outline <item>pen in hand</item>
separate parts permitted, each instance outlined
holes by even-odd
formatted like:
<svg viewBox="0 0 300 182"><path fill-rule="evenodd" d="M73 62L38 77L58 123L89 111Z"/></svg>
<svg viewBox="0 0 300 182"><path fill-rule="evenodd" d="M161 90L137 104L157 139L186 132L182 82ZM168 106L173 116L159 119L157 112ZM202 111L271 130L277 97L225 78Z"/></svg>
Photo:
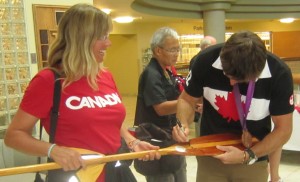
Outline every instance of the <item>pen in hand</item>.
<svg viewBox="0 0 300 182"><path fill-rule="evenodd" d="M183 133L185 135L184 129L179 119L176 118L176 121L177 123L180 128L180 129Z"/></svg>

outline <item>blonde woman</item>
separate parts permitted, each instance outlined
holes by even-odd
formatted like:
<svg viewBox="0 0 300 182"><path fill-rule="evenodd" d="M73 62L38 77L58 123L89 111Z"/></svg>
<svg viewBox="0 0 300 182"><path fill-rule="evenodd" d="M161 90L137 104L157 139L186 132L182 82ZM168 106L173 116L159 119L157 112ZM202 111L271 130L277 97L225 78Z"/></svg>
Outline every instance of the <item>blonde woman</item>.
<svg viewBox="0 0 300 182"><path fill-rule="evenodd" d="M112 22L110 17L92 5L82 4L78 4L73 6L65 12L59 23L57 37L49 51L49 68L42 70L33 78L26 91L24 97L16 114L6 133L5 142L8 146L25 153L38 156L47 156L52 159L64 168L59 173L86 167L85 161L81 157L80 153L69 147L86 149L107 155L116 153L121 144L121 135L133 151L137 151L151 149L159 149L145 142L141 142L135 138L122 126L125 116L125 109L111 73L103 67L103 62L106 50L111 44L108 36L112 29ZM43 126L49 134L50 118L50 112L52 104L54 85L54 79L53 72L49 69L56 70L61 76L61 81L62 87L59 112L55 136L55 143L50 143L38 140L32 137L32 131L38 120L41 120ZM142 160L152 160L161 156L152 152L145 156ZM50 172L48 181L64 181L66 180L57 179L58 175L52 176ZM98 177L97 182L101 182L105 181L105 176L103 172Z"/></svg>

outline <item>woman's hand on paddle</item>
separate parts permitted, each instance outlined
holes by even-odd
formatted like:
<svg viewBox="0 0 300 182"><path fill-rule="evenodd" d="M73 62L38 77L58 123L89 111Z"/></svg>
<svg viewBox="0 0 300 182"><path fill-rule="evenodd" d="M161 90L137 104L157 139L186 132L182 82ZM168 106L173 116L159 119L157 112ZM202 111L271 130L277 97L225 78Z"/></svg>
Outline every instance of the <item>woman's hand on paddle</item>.
<svg viewBox="0 0 300 182"><path fill-rule="evenodd" d="M224 151L224 153L219 155L215 156L214 157L220 160L225 164L239 164L244 163L245 160L244 151L241 150L235 147L231 146L216 146L216 148L222 151Z"/></svg>
<svg viewBox="0 0 300 182"><path fill-rule="evenodd" d="M64 171L75 170L79 169L81 166L84 170L86 167L84 160L81 158L81 154L77 151L73 150L69 148L56 145L53 148L50 155L53 160L60 165L61 165Z"/></svg>
<svg viewBox="0 0 300 182"><path fill-rule="evenodd" d="M173 139L178 142L187 142L188 140L189 129L188 127L184 127L184 125L181 126L183 127L179 127L179 125L175 125L173 128L172 133Z"/></svg>
<svg viewBox="0 0 300 182"><path fill-rule="evenodd" d="M155 146L149 143L144 141L141 141L132 149L136 152L149 150L149 153L142 158L139 158L139 160L147 161L151 160L160 159L161 156L159 152L155 151L159 149L159 146Z"/></svg>

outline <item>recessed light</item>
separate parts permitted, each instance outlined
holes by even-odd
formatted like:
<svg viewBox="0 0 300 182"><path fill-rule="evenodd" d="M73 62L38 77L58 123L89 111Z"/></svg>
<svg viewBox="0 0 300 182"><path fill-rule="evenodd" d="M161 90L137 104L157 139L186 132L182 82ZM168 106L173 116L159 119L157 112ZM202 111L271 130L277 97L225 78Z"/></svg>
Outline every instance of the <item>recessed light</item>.
<svg viewBox="0 0 300 182"><path fill-rule="evenodd" d="M105 9L100 9L107 14L110 14L111 10L112 9L103 8Z"/></svg>
<svg viewBox="0 0 300 182"><path fill-rule="evenodd" d="M292 18L283 18L279 20L281 21L279 22L284 23L291 23L296 19Z"/></svg>
<svg viewBox="0 0 300 182"><path fill-rule="evenodd" d="M123 17L118 17L114 18L114 22L115 21L119 23L129 23L133 22L134 18L130 16L121 16Z"/></svg>

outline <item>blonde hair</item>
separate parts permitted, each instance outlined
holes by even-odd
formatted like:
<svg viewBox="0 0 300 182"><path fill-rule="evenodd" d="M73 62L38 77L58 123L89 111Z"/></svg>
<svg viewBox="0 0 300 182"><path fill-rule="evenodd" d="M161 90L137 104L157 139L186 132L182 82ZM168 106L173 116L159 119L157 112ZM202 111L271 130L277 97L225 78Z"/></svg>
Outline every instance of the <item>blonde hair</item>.
<svg viewBox="0 0 300 182"><path fill-rule="evenodd" d="M59 23L58 28L57 36L49 50L48 59L50 68L59 70L65 80L63 84L63 88L69 85L73 82L80 79L81 77L85 76L89 84L94 90L98 90L97 78L99 71L103 70L103 64L98 62L95 57L93 51L93 46L97 40L108 34L112 29L112 22L110 17L106 14L92 5L84 4L76 4L67 10L64 14Z"/></svg>

